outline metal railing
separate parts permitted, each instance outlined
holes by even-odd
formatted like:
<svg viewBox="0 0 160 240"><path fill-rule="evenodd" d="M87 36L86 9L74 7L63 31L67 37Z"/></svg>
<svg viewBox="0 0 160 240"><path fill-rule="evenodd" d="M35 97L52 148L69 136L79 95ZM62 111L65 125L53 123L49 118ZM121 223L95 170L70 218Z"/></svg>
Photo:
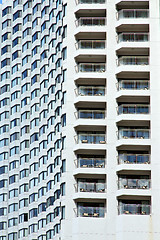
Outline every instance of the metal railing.
<svg viewBox="0 0 160 240"><path fill-rule="evenodd" d="M106 183L87 182L77 182L79 183L75 184L75 188L76 192L93 192L100 193L104 193L106 189L105 184Z"/></svg>
<svg viewBox="0 0 160 240"><path fill-rule="evenodd" d="M122 42L145 42L149 41L149 33L129 33L128 32L119 34L118 33L117 40L119 43Z"/></svg>
<svg viewBox="0 0 160 240"><path fill-rule="evenodd" d="M97 158L78 158L80 159L76 159L75 162L77 168L104 168L105 166L105 159Z"/></svg>
<svg viewBox="0 0 160 240"><path fill-rule="evenodd" d="M147 105L139 104L123 104L119 106L118 105L117 112L119 115L122 114L149 114L150 109L149 105L145 104Z"/></svg>
<svg viewBox="0 0 160 240"><path fill-rule="evenodd" d="M149 10L147 9L124 9L117 12L117 18L118 20L126 18L135 18L133 19L138 18L149 18Z"/></svg>
<svg viewBox="0 0 160 240"><path fill-rule="evenodd" d="M93 72L102 73L106 71L106 64L100 63L81 63L75 66L76 73L77 72L83 72L87 73L88 71L88 73Z"/></svg>
<svg viewBox="0 0 160 240"><path fill-rule="evenodd" d="M75 111L75 115L77 119L105 119L105 111L95 110L80 110L76 112Z"/></svg>
<svg viewBox="0 0 160 240"><path fill-rule="evenodd" d="M150 130L146 129L122 129L118 131L118 139L149 139L150 137Z"/></svg>
<svg viewBox="0 0 160 240"><path fill-rule="evenodd" d="M119 154L118 157L118 164L150 164L150 154L130 154L122 153L124 154Z"/></svg>
<svg viewBox="0 0 160 240"><path fill-rule="evenodd" d="M76 213L76 216L79 217L89 217L104 218L105 216L105 208L103 207L94 207L88 206L90 207L84 206L86 207L82 206L78 206L78 208L76 209L74 209Z"/></svg>
<svg viewBox="0 0 160 240"><path fill-rule="evenodd" d="M78 5L79 4L103 4L107 1L103 0L76 0L76 4Z"/></svg>
<svg viewBox="0 0 160 240"><path fill-rule="evenodd" d="M83 27L88 26L86 27L91 26L105 26L106 24L106 18L104 17L80 17L80 18L75 21L77 22L75 22L77 27L80 26L85 26Z"/></svg>
<svg viewBox="0 0 160 240"><path fill-rule="evenodd" d="M78 143L87 144L106 144L105 135L106 134L80 134L75 136L75 140L78 145Z"/></svg>
<svg viewBox="0 0 160 240"><path fill-rule="evenodd" d="M149 215L151 210L151 206L150 205L140 204L131 204L121 203L118 207L118 211L119 215L123 214L127 214L142 215Z"/></svg>
<svg viewBox="0 0 160 240"><path fill-rule="evenodd" d="M105 94L105 89L104 87L100 87L86 86L81 86L75 89L76 96L77 95L78 96L104 96Z"/></svg>
<svg viewBox="0 0 160 240"><path fill-rule="evenodd" d="M150 189L150 179L131 179L123 178L119 178L118 183L118 189Z"/></svg>
<svg viewBox="0 0 160 240"><path fill-rule="evenodd" d="M122 56L121 58L120 56L117 60L117 64L118 66L125 65L149 65L149 57L147 56Z"/></svg>
<svg viewBox="0 0 160 240"><path fill-rule="evenodd" d="M150 87L149 82L150 84L149 80L120 80L117 85L117 90L148 90Z"/></svg>
<svg viewBox="0 0 160 240"><path fill-rule="evenodd" d="M103 40L79 40L76 44L76 49L105 49L105 43L107 43Z"/></svg>

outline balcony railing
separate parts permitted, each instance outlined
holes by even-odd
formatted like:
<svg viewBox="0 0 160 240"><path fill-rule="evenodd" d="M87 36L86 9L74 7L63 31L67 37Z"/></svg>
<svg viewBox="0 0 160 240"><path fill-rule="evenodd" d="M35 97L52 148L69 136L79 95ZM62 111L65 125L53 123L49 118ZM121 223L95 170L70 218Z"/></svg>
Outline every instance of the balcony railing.
<svg viewBox="0 0 160 240"><path fill-rule="evenodd" d="M103 40L81 40L77 42L76 45L76 49L105 49L105 41Z"/></svg>
<svg viewBox="0 0 160 240"><path fill-rule="evenodd" d="M150 189L150 179L132 179L120 178L118 181L118 189Z"/></svg>
<svg viewBox="0 0 160 240"><path fill-rule="evenodd" d="M129 204L123 203L119 205L118 209L119 215L124 214L142 215L149 215L150 213L151 207L150 205L138 204Z"/></svg>
<svg viewBox="0 0 160 240"><path fill-rule="evenodd" d="M120 80L117 85L117 90L148 90L150 86L149 84L149 80Z"/></svg>
<svg viewBox="0 0 160 240"><path fill-rule="evenodd" d="M87 73L87 72L89 73L94 72L98 73L102 73L106 71L106 65L102 63L81 63L77 65L76 68L76 72L82 72Z"/></svg>
<svg viewBox="0 0 160 240"><path fill-rule="evenodd" d="M76 0L76 4L78 5L79 4L104 4L105 2L105 0Z"/></svg>
<svg viewBox="0 0 160 240"><path fill-rule="evenodd" d="M76 136L75 135L75 140L78 145L78 143L89 144L105 144L106 142L105 138L105 134L80 134Z"/></svg>
<svg viewBox="0 0 160 240"><path fill-rule="evenodd" d="M104 96L105 94L105 89L104 87L100 87L84 86L80 86L79 88L75 89L75 92L78 97L78 95L81 96Z"/></svg>
<svg viewBox="0 0 160 240"><path fill-rule="evenodd" d="M76 215L78 217L89 217L104 218L105 216L105 208L103 207L90 207L78 206L78 209L75 209Z"/></svg>
<svg viewBox="0 0 160 240"><path fill-rule="evenodd" d="M146 129L122 129L118 131L118 139L149 139L150 135L150 130Z"/></svg>
<svg viewBox="0 0 160 240"><path fill-rule="evenodd" d="M145 105L139 104L136 105L132 104L124 104L117 107L119 108L117 110L118 114L149 114L149 109L150 111L149 105Z"/></svg>
<svg viewBox="0 0 160 240"><path fill-rule="evenodd" d="M75 188L76 192L93 192L100 193L104 193L106 188L105 185L105 183L88 182L77 182L79 183L75 184Z"/></svg>
<svg viewBox="0 0 160 240"><path fill-rule="evenodd" d="M130 19L135 18L133 19L138 18L149 18L149 10L147 9L126 9L118 11L117 16L118 20L126 18L132 18Z"/></svg>
<svg viewBox="0 0 160 240"><path fill-rule="evenodd" d="M79 119L105 119L105 111L95 110L79 110L79 111L75 113L76 118Z"/></svg>
<svg viewBox="0 0 160 240"><path fill-rule="evenodd" d="M104 168L105 166L105 159L97 158L80 158L76 160L75 159L76 167L79 168Z"/></svg>
<svg viewBox="0 0 160 240"><path fill-rule="evenodd" d="M149 41L149 33L120 33L122 34L118 34L118 39L117 39L119 43L122 42L145 42Z"/></svg>
<svg viewBox="0 0 160 240"><path fill-rule="evenodd" d="M83 27L88 26L86 27L93 26L105 26L106 24L106 18L104 17L80 17L80 18L76 20L76 24L77 28L79 26L85 26Z"/></svg>
<svg viewBox="0 0 160 240"><path fill-rule="evenodd" d="M123 153L125 154L119 154L118 157L118 164L150 164L150 154L127 154Z"/></svg>
<svg viewBox="0 0 160 240"><path fill-rule="evenodd" d="M118 66L125 65L143 65L141 66L145 65L149 65L149 57L147 56L123 56L119 58L118 57L117 64Z"/></svg>

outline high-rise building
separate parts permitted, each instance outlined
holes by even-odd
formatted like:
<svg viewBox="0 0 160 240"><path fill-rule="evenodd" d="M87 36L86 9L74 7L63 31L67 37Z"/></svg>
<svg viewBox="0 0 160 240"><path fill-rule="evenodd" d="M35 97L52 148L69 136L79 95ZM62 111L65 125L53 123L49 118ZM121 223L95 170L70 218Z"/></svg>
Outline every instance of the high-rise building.
<svg viewBox="0 0 160 240"><path fill-rule="evenodd" d="M19 239L34 240L136 240L160 240L160 205L159 201L160 191L160 161L159 157L160 145L160 59L160 6L158 0L75 0L4 0L0 10L1 53L0 58L0 240L15 240Z"/></svg>

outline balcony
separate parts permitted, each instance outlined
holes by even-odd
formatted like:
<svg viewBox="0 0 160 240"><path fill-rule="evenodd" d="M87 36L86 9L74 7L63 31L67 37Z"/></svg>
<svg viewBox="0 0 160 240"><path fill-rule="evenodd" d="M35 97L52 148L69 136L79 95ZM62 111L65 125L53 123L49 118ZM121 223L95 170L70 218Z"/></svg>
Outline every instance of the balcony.
<svg viewBox="0 0 160 240"><path fill-rule="evenodd" d="M83 182L79 181L76 185L75 183L75 188L76 192L88 192L92 193L90 192L99 193L104 193L106 189L105 184L104 182Z"/></svg>
<svg viewBox="0 0 160 240"><path fill-rule="evenodd" d="M149 139L150 137L150 130L148 129L120 129L118 132L118 139Z"/></svg>
<svg viewBox="0 0 160 240"><path fill-rule="evenodd" d="M139 18L137 19L141 18L143 19L145 18L149 18L149 10L147 9L125 9L118 11L117 16L118 21L119 20L122 19L135 19Z"/></svg>
<svg viewBox="0 0 160 240"><path fill-rule="evenodd" d="M96 26L100 27L101 26L105 26L106 24L106 18L104 17L79 17L81 18L77 19L75 23L76 23L76 27L82 26L85 27L85 26L90 27L95 26L96 28Z"/></svg>
<svg viewBox="0 0 160 240"><path fill-rule="evenodd" d="M123 203L120 202L120 205L118 207L118 214L120 215L124 214L139 215L149 215L151 211L151 206L148 204L135 204L137 203L133 204L135 203L131 204Z"/></svg>
<svg viewBox="0 0 160 240"><path fill-rule="evenodd" d="M76 45L76 49L105 49L105 44L107 43L103 40L81 40L77 42Z"/></svg>
<svg viewBox="0 0 160 240"><path fill-rule="evenodd" d="M150 164L150 154L130 154L122 153L124 154L119 154L118 157L118 164Z"/></svg>
<svg viewBox="0 0 160 240"><path fill-rule="evenodd" d="M142 66L149 65L149 57L147 56L121 56L123 57L119 57L117 61L117 66L132 65L138 65Z"/></svg>
<svg viewBox="0 0 160 240"><path fill-rule="evenodd" d="M105 111L95 110L79 110L79 111L75 113L76 118L79 119L105 119Z"/></svg>
<svg viewBox="0 0 160 240"><path fill-rule="evenodd" d="M77 65L76 65L75 69L78 74L78 72L89 73L104 73L106 70L106 65L102 63L81 63Z"/></svg>
<svg viewBox="0 0 160 240"><path fill-rule="evenodd" d="M104 168L105 166L105 159L101 158L78 158L75 162L77 168Z"/></svg>
<svg viewBox="0 0 160 240"><path fill-rule="evenodd" d="M120 80L117 85L117 89L118 91L121 90L148 90L150 88L149 81L150 80Z"/></svg>
<svg viewBox="0 0 160 240"><path fill-rule="evenodd" d="M130 104L123 104L119 106L118 107L117 111L118 115L123 114L149 114L150 109L149 106L150 105L136 104L138 105Z"/></svg>
<svg viewBox="0 0 160 240"><path fill-rule="evenodd" d="M85 86L81 86L76 89L75 90L76 95L79 96L104 96L105 94L105 88L103 87Z"/></svg>
<svg viewBox="0 0 160 240"><path fill-rule="evenodd" d="M149 33L129 33L128 32L119 34L118 35L117 41L118 43L123 42L145 42L149 41Z"/></svg>
<svg viewBox="0 0 160 240"><path fill-rule="evenodd" d="M79 4L104 4L105 2L105 0L76 0L76 4L78 5Z"/></svg>
<svg viewBox="0 0 160 240"><path fill-rule="evenodd" d="M143 178L143 179L130 178L126 178L120 177L118 180L118 189L150 189L150 179L148 179L144 178L144 175Z"/></svg>
<svg viewBox="0 0 160 240"><path fill-rule="evenodd" d="M104 218L105 216L105 208L103 207L97 207L87 206L89 207L85 206L78 206L78 209L75 209L76 215L78 217L89 217Z"/></svg>
<svg viewBox="0 0 160 240"><path fill-rule="evenodd" d="M89 134L85 133L81 133L76 136L75 137L75 142L78 144L82 143L83 144L106 144L105 135L106 134L97 134L87 133Z"/></svg>

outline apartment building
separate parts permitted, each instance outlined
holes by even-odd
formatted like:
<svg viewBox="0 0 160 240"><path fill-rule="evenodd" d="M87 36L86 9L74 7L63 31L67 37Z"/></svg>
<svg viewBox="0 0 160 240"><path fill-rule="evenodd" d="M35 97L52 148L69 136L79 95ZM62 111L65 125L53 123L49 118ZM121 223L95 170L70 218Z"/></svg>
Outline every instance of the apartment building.
<svg viewBox="0 0 160 240"><path fill-rule="evenodd" d="M0 11L1 51L0 64L0 240L15 240L19 239L34 240L106 240L143 240L160 239L159 221L160 217L159 197L160 193L160 162L159 158L160 138L159 108L160 98L160 6L158 0L68 0L9 0L3 2Z"/></svg>

